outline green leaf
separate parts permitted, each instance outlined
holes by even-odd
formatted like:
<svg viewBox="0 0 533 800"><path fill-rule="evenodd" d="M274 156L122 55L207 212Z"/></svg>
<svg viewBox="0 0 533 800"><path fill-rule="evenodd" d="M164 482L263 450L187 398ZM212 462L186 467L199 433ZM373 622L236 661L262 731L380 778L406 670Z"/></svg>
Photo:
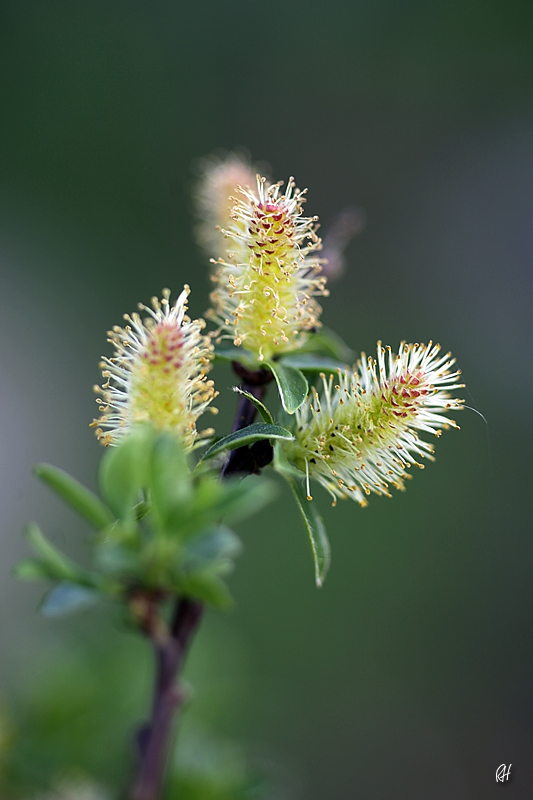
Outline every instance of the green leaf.
<svg viewBox="0 0 533 800"><path fill-rule="evenodd" d="M140 490L147 486L150 456L155 436L155 432L149 426L140 426L134 430L116 447L110 447L102 461L99 474L99 480L102 494L113 511L119 518L134 521L135 514L134 509L140 498Z"/></svg>
<svg viewBox="0 0 533 800"><path fill-rule="evenodd" d="M99 569L110 575L122 577L127 576L138 576L141 572L141 555L134 543L126 543L116 542L110 539L107 539L98 545L95 550L95 560Z"/></svg>
<svg viewBox="0 0 533 800"><path fill-rule="evenodd" d="M354 358L354 353L336 332L324 326L319 331L311 335L299 351L300 352L323 353L344 363L351 363Z"/></svg>
<svg viewBox="0 0 533 800"><path fill-rule="evenodd" d="M37 563L41 565L42 574L37 576L37 568L34 564L35 573L34 577L45 577L55 580L64 580L91 585L92 581L90 575L73 561L58 550L49 542L36 524L32 523L26 527L26 536L39 558ZM27 566L27 561L26 566L22 568L24 578L29 579L28 571L33 568Z"/></svg>
<svg viewBox="0 0 533 800"><path fill-rule="evenodd" d="M262 402L249 392L239 387L232 387L233 391L242 395L252 402L257 409L261 415L264 421L269 424L274 424L274 421L272 415L266 406Z"/></svg>
<svg viewBox="0 0 533 800"><path fill-rule="evenodd" d="M209 510L210 524L218 522L223 518L225 523L234 524L254 514L272 499L275 495L277 488L274 482L266 480L263 476L249 476L244 479L236 477L216 482L219 489L217 497L213 499Z"/></svg>
<svg viewBox="0 0 533 800"><path fill-rule="evenodd" d="M286 440L290 441L294 438L288 430L279 426L265 423L254 423L254 424L228 435L219 440L208 449L203 455L200 461L214 456L226 450L231 450L239 448L257 441L266 439L281 440Z"/></svg>
<svg viewBox="0 0 533 800"><path fill-rule="evenodd" d="M25 559L16 564L12 570L12 574L16 579L31 581L33 580L50 579L50 571L43 562L33 558Z"/></svg>
<svg viewBox="0 0 533 800"><path fill-rule="evenodd" d="M347 366L341 362L323 355L318 355L311 353L294 353L286 356L282 357L278 363L301 370L315 372L336 373L338 369L344 370Z"/></svg>
<svg viewBox="0 0 533 800"><path fill-rule="evenodd" d="M309 388L307 380L301 371L290 366L286 366L278 362L267 362L266 366L270 368L275 378L283 407L288 414L293 414L298 410L305 400Z"/></svg>
<svg viewBox="0 0 533 800"><path fill-rule="evenodd" d="M224 581L217 575L209 571L203 572L196 572L179 581L179 593L201 600L211 606L222 609L230 607L233 603L231 595Z"/></svg>
<svg viewBox="0 0 533 800"><path fill-rule="evenodd" d="M243 347L237 347L232 344L219 344L215 345L214 354L214 362L237 362L248 368L255 369L259 369L261 364L255 356Z"/></svg>
<svg viewBox="0 0 533 800"><path fill-rule="evenodd" d="M93 589L66 582L62 582L50 590L44 597L39 607L40 613L49 617L61 615L81 610L95 605L101 599L101 595Z"/></svg>
<svg viewBox="0 0 533 800"><path fill-rule="evenodd" d="M204 564L207 562L214 562L233 559L242 551L242 545L240 539L231 529L224 525L219 525L211 531L205 534L195 538L187 545L187 555L191 561L194 569L194 564Z"/></svg>
<svg viewBox="0 0 533 800"><path fill-rule="evenodd" d="M114 522L114 518L111 512L97 496L64 471L48 464L40 464L35 467L34 473L63 499L67 503L90 522L93 526L99 530L106 527Z"/></svg>
<svg viewBox="0 0 533 800"><path fill-rule="evenodd" d="M308 533L315 565L315 577L318 588L322 586L330 564L330 546L323 520L312 501L308 500L301 481L293 478L285 472L285 476L291 487L300 510Z"/></svg>
<svg viewBox="0 0 533 800"><path fill-rule="evenodd" d="M175 437L167 433L160 433L155 440L151 455L149 475L149 488L153 514L160 527L165 529L172 519L174 527L191 503L193 490L191 479L191 475L184 452Z"/></svg>
<svg viewBox="0 0 533 800"><path fill-rule="evenodd" d="M235 347L235 344L216 344L214 353L215 361L239 361L245 355L250 355L241 347Z"/></svg>

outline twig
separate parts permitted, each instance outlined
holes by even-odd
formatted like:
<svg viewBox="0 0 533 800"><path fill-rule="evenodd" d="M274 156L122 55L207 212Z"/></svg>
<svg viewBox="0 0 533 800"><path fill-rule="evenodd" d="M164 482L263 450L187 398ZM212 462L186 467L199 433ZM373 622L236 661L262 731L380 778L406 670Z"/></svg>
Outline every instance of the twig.
<svg viewBox="0 0 533 800"><path fill-rule="evenodd" d="M252 474L258 474L262 468L268 465L272 460L273 454L272 447L267 439L255 443L251 446L239 448L230 452L221 472L221 477L224 478L237 473ZM255 371L248 370L237 362L233 362L234 371L243 380L240 387L261 401L266 393L267 385L274 377L269 370L263 369ZM240 396L233 432L243 429L253 423L257 410L254 404L245 396Z"/></svg>
<svg viewBox="0 0 533 800"><path fill-rule="evenodd" d="M170 627L163 628L159 619L156 628L147 633L152 639L156 662L156 677L152 713L150 723L142 729L138 736L140 756L139 770L131 794L132 800L158 800L161 791L172 719L175 713L183 703L184 696L182 691L176 684L176 676L180 673L188 647L202 617L203 605L199 602L183 596L177 601L173 620Z"/></svg>
<svg viewBox="0 0 533 800"><path fill-rule="evenodd" d="M173 718L183 703L184 695L177 682L183 666L186 653L203 615L203 604L188 597L179 597L176 601L173 618L170 625L166 624L161 614L162 597L140 594L132 598L131 606L138 618L141 629L151 640L155 654L156 670L154 694L151 718L138 734L139 754L138 771L129 796L132 800L160 800ZM258 472L272 460L272 448L268 441L260 441L249 447L240 448L231 452L221 472L222 478L238 473L250 474ZM262 400L268 384L272 379L272 373L264 369L250 372L234 361L233 368L242 381L242 388ZM237 431L251 424L255 418L256 408L248 398L241 396L237 410L233 431Z"/></svg>

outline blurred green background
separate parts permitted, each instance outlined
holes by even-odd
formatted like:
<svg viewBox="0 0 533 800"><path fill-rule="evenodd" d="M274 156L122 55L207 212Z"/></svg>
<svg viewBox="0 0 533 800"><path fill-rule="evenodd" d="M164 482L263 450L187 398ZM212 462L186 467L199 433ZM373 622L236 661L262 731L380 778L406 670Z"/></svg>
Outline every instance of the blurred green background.
<svg viewBox="0 0 533 800"><path fill-rule="evenodd" d="M190 193L196 160L218 148L246 147L254 159L269 162L275 181L292 175L310 191L306 210L327 225L344 206L364 207L368 225L347 249L347 271L324 303L324 319L358 350L372 352L378 337L386 343L435 339L456 355L467 385L466 402L486 415L487 424L471 410L460 414L461 432L447 432L437 444L437 460L391 500L374 497L366 510L347 502L332 510L326 497L319 497L332 539L333 565L324 589L316 591L305 533L284 488L263 518L240 530L246 548L231 583L238 605L228 618L212 613L199 637L187 674L197 693L184 722L193 760L208 751L194 736L214 737L229 749L212 756L240 775L242 753L273 777L272 798L387 800L489 800L493 797L531 798L533 791L533 627L531 507L531 308L533 236L533 8L530 2L378 0L249 3L238 0L91 2L4 0L0 7L0 264L1 388L0 741L6 794L28 798L78 774L115 790L129 769L129 738L148 707L150 661L145 646L124 629L118 616L93 613L62 621L41 620L35 613L41 587L14 583L9 574L14 561L27 552L21 534L24 523L37 518L54 541L74 555L84 554L86 531L30 476L33 463L45 460L66 469L93 487L100 450L88 425L95 411L92 391L108 328L167 284L176 292L190 282L192 315L204 313L209 285L206 260L193 241ZM219 431L229 424L234 398L222 390ZM494 772L501 763L513 764L511 782L497 786ZM197 799L238 796L229 777L224 794L199 793ZM235 382L228 370L216 369L219 390Z"/></svg>

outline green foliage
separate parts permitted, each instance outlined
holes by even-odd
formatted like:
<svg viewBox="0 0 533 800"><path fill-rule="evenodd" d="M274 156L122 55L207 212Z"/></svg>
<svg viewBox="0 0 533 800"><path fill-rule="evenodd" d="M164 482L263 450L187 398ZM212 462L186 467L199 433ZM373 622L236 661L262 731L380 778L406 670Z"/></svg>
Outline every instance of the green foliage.
<svg viewBox="0 0 533 800"><path fill-rule="evenodd" d="M323 520L318 511L313 501L307 498L302 481L286 475L295 497L298 506L303 518L310 542L315 565L315 579L318 587L322 586L330 564L330 546Z"/></svg>
<svg viewBox="0 0 533 800"><path fill-rule="evenodd" d="M267 365L272 372L276 381L283 408L289 414L294 414L303 403L307 395L309 388L307 380L301 371L291 366L286 366L281 362L268 362Z"/></svg>
<svg viewBox="0 0 533 800"><path fill-rule="evenodd" d="M231 600L224 578L232 570L235 558L241 549L239 539L222 523L237 521L256 511L272 496L271 487L263 482L230 480L221 482L213 472L192 473L186 458L175 437L142 426L104 456L99 475L101 492L109 507L65 473L48 466L40 467L37 474L68 503L100 529L92 542L95 571L84 570L55 548L44 536L36 525L28 526L27 536L38 557L22 561L15 569L15 576L26 580L45 579L53 581L55 585L46 595L41 605L41 612L51 616L92 606L102 594L127 601L138 592L187 595L218 607L226 607ZM290 438L290 434L283 429L262 423L257 431L245 434L243 444L270 436Z"/></svg>
<svg viewBox="0 0 533 800"><path fill-rule="evenodd" d="M65 581L58 584L45 594L40 606L41 613L45 616L59 616L70 612L84 609L92 606L98 603L101 596L96 590L70 582Z"/></svg>
<svg viewBox="0 0 533 800"><path fill-rule="evenodd" d="M131 523L134 518L133 509L139 500L142 488L146 486L151 451L153 444L153 431L147 426L139 426L123 441L119 447L109 449L101 463L99 479L101 492L116 516L123 521Z"/></svg>
<svg viewBox="0 0 533 800"><path fill-rule="evenodd" d="M312 367L296 366L300 361L305 365L307 356L314 356L325 361L332 360L343 366L352 362L354 357L354 352L337 333L323 325L318 331L310 335L306 342L293 351L289 351L283 354L275 363L282 363L293 366L298 369L313 369ZM243 347L225 343L215 345L214 354L215 361L226 362L237 362L250 369L257 369L264 365ZM336 368L329 365L327 369Z"/></svg>
<svg viewBox="0 0 533 800"><path fill-rule="evenodd" d="M56 581L70 581L79 585L94 586L94 578L69 558L62 553L49 542L36 524L32 523L26 527L26 537L39 558L33 559L25 559L14 568L14 576L26 580L31 580L44 578Z"/></svg>
<svg viewBox="0 0 533 800"><path fill-rule="evenodd" d="M264 421L269 424L274 424L274 420L271 413L265 405L257 398L249 392L239 387L233 386L233 391L247 398L256 408L259 412Z"/></svg>
<svg viewBox="0 0 533 800"><path fill-rule="evenodd" d="M329 356L345 364L353 361L354 355L353 351L336 332L323 325L320 330L310 336L303 346L299 349L298 354L306 352Z"/></svg>
<svg viewBox="0 0 533 800"><path fill-rule="evenodd" d="M324 523L313 501L307 498L302 479L302 473L289 463L280 447L276 447L275 451L274 464L276 471L286 479L290 486L297 505L303 519L308 535L314 560L316 585L321 588L329 569L331 557L330 545Z"/></svg>
<svg viewBox="0 0 533 800"><path fill-rule="evenodd" d="M215 361L228 362L236 361L248 365L256 365L256 359L245 348L225 343L227 344L215 344L214 357Z"/></svg>
<svg viewBox="0 0 533 800"><path fill-rule="evenodd" d="M168 436L159 436L154 439L149 452L140 454L147 459L148 469L145 483L139 488L147 490L152 503L151 512L157 529L178 537L183 533L183 517L187 515L186 509L192 504L194 491L193 483L185 456L174 437Z"/></svg>
<svg viewBox="0 0 533 800"><path fill-rule="evenodd" d="M286 367L291 367L306 372L317 373L324 372L328 373L335 372L339 369L344 370L347 366L341 362L324 355L309 353L294 353L281 358L279 363Z"/></svg>
<svg viewBox="0 0 533 800"><path fill-rule="evenodd" d="M255 423L240 430L230 434L220 439L211 446L203 455L201 460L209 459L226 450L234 450L261 440L285 440L290 441L295 437L285 428L275 425L264 423Z"/></svg>
<svg viewBox="0 0 533 800"><path fill-rule="evenodd" d="M81 515L85 517L96 529L101 529L111 524L114 520L112 513L97 496L61 469L45 464L40 464L34 469L34 473L64 500L68 504Z"/></svg>

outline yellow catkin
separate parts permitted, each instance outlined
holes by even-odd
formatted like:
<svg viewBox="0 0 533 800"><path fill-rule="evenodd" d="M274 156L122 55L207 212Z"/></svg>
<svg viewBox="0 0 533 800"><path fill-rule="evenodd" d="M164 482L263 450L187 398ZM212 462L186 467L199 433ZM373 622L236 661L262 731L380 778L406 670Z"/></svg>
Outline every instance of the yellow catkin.
<svg viewBox="0 0 533 800"><path fill-rule="evenodd" d="M321 375L322 391L319 395L315 390L296 414L294 441L284 444L286 456L310 479L318 480L332 495L333 499L349 497L366 506L366 497L372 493L390 496L389 486L404 489L404 480L411 476L405 471L412 466L422 467L417 458L432 459L433 446L419 438L419 432L431 433L438 437L443 429L457 426L455 422L442 416L451 409L461 409L463 401L450 397L451 390L463 387L458 381L460 371L450 371L454 362L449 353L439 358L439 346L430 343L426 346L401 344L397 357L379 342L377 360L363 354L355 370L346 369L330 376Z"/></svg>
<svg viewBox="0 0 533 800"><path fill-rule="evenodd" d="M186 450L192 448L198 436L212 435L212 429L197 434L196 420L207 408L216 395L213 383L205 377L211 368L213 346L209 337L200 334L205 325L203 320L192 321L186 316L189 287L186 286L173 307L169 304L170 290L164 290L162 299L153 298L151 307L141 305L140 309L148 313L148 318L143 320L138 313L124 316L128 324L123 328L116 326L109 333L109 341L115 347L115 355L111 358L103 357L101 365L104 384L95 388L101 416L91 423L100 442L105 445L116 445L136 424L149 423L158 429L174 433Z"/></svg>
<svg viewBox="0 0 533 800"><path fill-rule="evenodd" d="M299 348L304 344L310 332L318 328L321 308L315 299L317 295L327 295L320 259L315 255L322 245L316 233L316 218L303 217L302 212L305 192L296 189L293 179L289 180L286 191L282 194L281 183L270 185L257 175L257 192L241 187L236 188L231 226L224 232L230 244L226 259L219 259L213 277L216 287L211 295L212 307L206 315L218 324L217 337L229 339L237 346L242 346L259 361Z"/></svg>

